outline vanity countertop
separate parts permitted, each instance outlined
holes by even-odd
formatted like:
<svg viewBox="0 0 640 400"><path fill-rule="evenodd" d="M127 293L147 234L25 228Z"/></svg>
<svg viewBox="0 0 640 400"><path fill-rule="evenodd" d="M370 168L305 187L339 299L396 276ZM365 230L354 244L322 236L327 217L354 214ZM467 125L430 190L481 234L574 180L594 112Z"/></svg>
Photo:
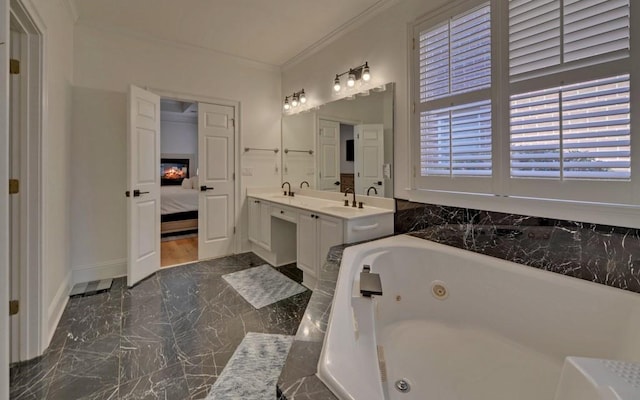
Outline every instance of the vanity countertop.
<svg viewBox="0 0 640 400"><path fill-rule="evenodd" d="M277 204L297 208L347 220L357 219L366 217L390 214L394 214L394 209L373 206L366 203L374 198L358 195L356 200L364 203L363 209L344 205L344 200L339 200L329 199L297 194L293 197L284 195L282 191L278 192L249 192L248 197L266 201ZM354 195L350 194L346 197L338 192L336 197L348 199L350 205Z"/></svg>

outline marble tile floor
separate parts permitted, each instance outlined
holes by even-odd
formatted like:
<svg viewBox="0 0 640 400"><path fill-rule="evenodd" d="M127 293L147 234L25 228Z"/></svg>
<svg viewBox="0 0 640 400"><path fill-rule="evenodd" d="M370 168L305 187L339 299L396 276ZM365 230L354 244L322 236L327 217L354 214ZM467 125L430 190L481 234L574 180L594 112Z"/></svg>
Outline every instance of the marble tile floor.
<svg viewBox="0 0 640 400"><path fill-rule="evenodd" d="M236 349L248 332L295 335L311 294L308 290L295 296L256 310L222 279L222 275L263 264L263 260L251 252L162 270L129 290L124 279L115 279L111 291L87 297L70 298L49 348L41 358L11 367L11 400L47 400L184 399L204 399ZM299 282L302 276L293 264L278 269Z"/></svg>

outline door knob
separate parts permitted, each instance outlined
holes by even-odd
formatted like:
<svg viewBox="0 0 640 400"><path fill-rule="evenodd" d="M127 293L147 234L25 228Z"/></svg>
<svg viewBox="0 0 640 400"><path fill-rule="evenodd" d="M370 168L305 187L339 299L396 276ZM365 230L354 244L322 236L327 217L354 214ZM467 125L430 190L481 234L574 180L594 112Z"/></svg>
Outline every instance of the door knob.
<svg viewBox="0 0 640 400"><path fill-rule="evenodd" d="M341 184L339 183L341 182L337 181L333 183L335 184L334 185L338 186Z"/></svg>
<svg viewBox="0 0 640 400"><path fill-rule="evenodd" d="M150 192L146 191L142 192L141 191L137 189L133 191L133 196L135 197L139 197L143 194L147 194Z"/></svg>
<svg viewBox="0 0 640 400"><path fill-rule="evenodd" d="M380 186L382 185L382 181L377 181L376 184Z"/></svg>
<svg viewBox="0 0 640 400"><path fill-rule="evenodd" d="M215 189L212 187L208 187L204 185L200 186L200 191L204 192L205 191L211 190Z"/></svg>

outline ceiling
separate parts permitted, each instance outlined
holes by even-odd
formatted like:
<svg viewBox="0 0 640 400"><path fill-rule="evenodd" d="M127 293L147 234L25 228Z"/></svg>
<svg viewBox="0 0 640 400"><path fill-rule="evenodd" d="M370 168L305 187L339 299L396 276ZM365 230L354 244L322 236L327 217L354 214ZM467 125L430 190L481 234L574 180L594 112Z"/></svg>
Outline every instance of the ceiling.
<svg viewBox="0 0 640 400"><path fill-rule="evenodd" d="M300 53L359 16L371 14L390 0L69 0L77 11L79 24L113 28L145 35L168 41L191 45L277 66L282 65Z"/></svg>

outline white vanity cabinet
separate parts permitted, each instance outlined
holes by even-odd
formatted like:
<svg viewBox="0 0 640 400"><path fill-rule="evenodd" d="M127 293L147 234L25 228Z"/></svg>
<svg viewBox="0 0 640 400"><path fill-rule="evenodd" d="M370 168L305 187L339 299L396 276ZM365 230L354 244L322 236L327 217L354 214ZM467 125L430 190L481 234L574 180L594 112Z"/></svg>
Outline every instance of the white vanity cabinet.
<svg viewBox="0 0 640 400"><path fill-rule="evenodd" d="M343 206L341 201L330 200L319 198L298 196L292 198L272 194L247 196L249 217L248 240L254 244L253 251L274 266L280 266L295 262L304 274L304 285L314 288L321 267L325 261L331 247L345 243L352 243L382 237L393 233L393 210L373 207L358 209ZM337 195L338 200L342 200L342 195Z"/></svg>
<svg viewBox="0 0 640 400"><path fill-rule="evenodd" d="M341 219L307 211L301 211L298 216L297 235L297 267L305 272L305 280L317 278L320 269L331 247L343 243L343 222Z"/></svg>
<svg viewBox="0 0 640 400"><path fill-rule="evenodd" d="M259 199L249 198L248 210L249 212L249 221L248 240L262 247L267 250L271 250L271 203Z"/></svg>

